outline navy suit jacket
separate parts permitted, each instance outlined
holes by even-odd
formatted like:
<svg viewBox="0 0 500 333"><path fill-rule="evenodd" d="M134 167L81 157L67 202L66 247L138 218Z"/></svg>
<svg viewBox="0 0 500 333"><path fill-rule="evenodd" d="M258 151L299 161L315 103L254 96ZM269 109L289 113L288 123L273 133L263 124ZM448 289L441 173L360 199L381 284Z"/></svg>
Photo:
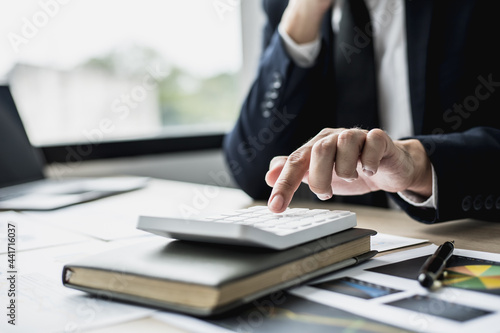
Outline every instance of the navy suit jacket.
<svg viewBox="0 0 500 333"><path fill-rule="evenodd" d="M500 27L497 23L497 3L489 0L405 0L408 66L411 108L415 137L423 143L437 175L438 185L437 209L419 208L408 204L396 194L389 194L408 214L419 221L430 223L465 218L500 221L500 171L497 164L500 159L500 59ZM321 52L312 68L301 68L294 63L285 50L277 29L288 0L264 0L263 5L268 19L264 32L264 47L256 79L244 103L234 129L224 139L224 150L228 164L239 186L255 199L266 199L271 191L264 180L271 158L278 155L288 155L324 128L359 126L369 129L378 126L377 115L363 115L345 123L339 123L335 103L333 55L334 36L331 25L331 11L325 15L322 26Z"/></svg>

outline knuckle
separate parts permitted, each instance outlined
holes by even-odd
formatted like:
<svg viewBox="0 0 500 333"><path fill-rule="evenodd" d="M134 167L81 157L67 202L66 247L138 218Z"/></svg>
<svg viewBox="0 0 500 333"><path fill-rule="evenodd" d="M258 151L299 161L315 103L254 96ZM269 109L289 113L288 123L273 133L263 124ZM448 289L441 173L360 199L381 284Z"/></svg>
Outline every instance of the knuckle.
<svg viewBox="0 0 500 333"><path fill-rule="evenodd" d="M380 129L373 129L368 133L367 137L368 136L370 140L380 141L384 141L387 135L386 132Z"/></svg>
<svg viewBox="0 0 500 333"><path fill-rule="evenodd" d="M290 166L302 168L306 163L307 158L306 153L302 150L299 149L290 154L287 160L287 162Z"/></svg>
<svg viewBox="0 0 500 333"><path fill-rule="evenodd" d="M312 153L320 156L330 154L333 152L334 148L331 141L326 140L321 140L317 142L316 142L312 148Z"/></svg>
<svg viewBox="0 0 500 333"><path fill-rule="evenodd" d="M349 129L348 129L341 132L340 133L338 137L338 140L339 144L347 143L352 141L353 140L357 137L357 130Z"/></svg>
<svg viewBox="0 0 500 333"><path fill-rule="evenodd" d="M326 136L331 134L334 130L331 128L323 128L319 133L320 136Z"/></svg>

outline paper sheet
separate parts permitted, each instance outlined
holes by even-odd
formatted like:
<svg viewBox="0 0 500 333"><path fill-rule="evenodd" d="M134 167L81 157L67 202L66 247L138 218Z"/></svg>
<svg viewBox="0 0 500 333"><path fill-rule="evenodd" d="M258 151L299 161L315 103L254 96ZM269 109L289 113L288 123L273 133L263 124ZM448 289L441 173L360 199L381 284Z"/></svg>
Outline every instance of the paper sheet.
<svg viewBox="0 0 500 333"><path fill-rule="evenodd" d="M412 238L393 235L381 233L377 233L376 235L371 237L371 249L381 252L387 251L400 248L427 242L429 240L422 239Z"/></svg>
<svg viewBox="0 0 500 333"><path fill-rule="evenodd" d="M187 330L190 332L217 333L234 333L234 330L228 330L219 326L214 325L209 322L197 318L175 313L162 311L154 314L153 318L157 319L166 323L174 325L176 327Z"/></svg>
<svg viewBox="0 0 500 333"><path fill-rule="evenodd" d="M136 228L138 220L140 215L164 216L162 215L187 217L198 214L219 212L223 210L239 209L252 203L252 199L239 190L212 186L170 182L166 184L158 180L148 184L147 188L140 190L109 197L52 211L38 212L22 212L40 221L44 221L54 226L107 241L147 235L151 234Z"/></svg>
<svg viewBox="0 0 500 333"><path fill-rule="evenodd" d="M65 263L87 255L126 244L118 242L108 243L93 241L89 241L81 244L17 253L17 267L18 271L15 300L17 313L15 326L8 324L4 313L0 322L0 332L4 333L35 332L79 332L85 329L110 325L147 316L156 311L150 308L129 305L91 297L82 292L64 287L61 281L62 268ZM11 298L7 299L8 289L11 288L7 279L9 275L4 268L7 261L7 255L0 255L0 299L3 309L9 302Z"/></svg>
<svg viewBox="0 0 500 333"><path fill-rule="evenodd" d="M23 214L39 221L47 223L56 227L68 230L107 241L149 235L146 232L136 229L139 213L126 208L112 207L101 209L100 205L92 205L86 206L82 205L78 205L54 211L46 212L27 212Z"/></svg>
<svg viewBox="0 0 500 333"><path fill-rule="evenodd" d="M65 244L70 244L89 240L89 238L75 233L56 228L18 213L9 211L7 212L0 212L0 254L7 253L8 234L7 232L9 224L14 224L16 231L15 233L17 237L16 248L17 251L21 251L58 245Z"/></svg>
<svg viewBox="0 0 500 333"><path fill-rule="evenodd" d="M207 332L214 333L231 331L231 332L266 333L297 333L310 332L319 333L352 332L370 332L401 333L401 330L389 325L335 308L328 306L286 293L282 293L279 298L272 301L272 297L267 297L254 301L252 305L240 311L226 315L208 319L204 321L184 316L161 312L154 315L155 319L159 319L175 326L189 329L193 332Z"/></svg>
<svg viewBox="0 0 500 333"><path fill-rule="evenodd" d="M410 279L403 276L417 272L420 267L412 267L413 262L421 262L437 248L434 244L426 247L392 254L375 258L361 265L333 274L312 286L306 286L291 290L292 294L367 317L414 331L435 332L496 332L498 327L496 323L500 322L500 295L453 287L448 287L432 292L420 286L415 278ZM480 263L485 260L500 262L500 255L496 254L456 249L453 255L460 260L473 261Z"/></svg>

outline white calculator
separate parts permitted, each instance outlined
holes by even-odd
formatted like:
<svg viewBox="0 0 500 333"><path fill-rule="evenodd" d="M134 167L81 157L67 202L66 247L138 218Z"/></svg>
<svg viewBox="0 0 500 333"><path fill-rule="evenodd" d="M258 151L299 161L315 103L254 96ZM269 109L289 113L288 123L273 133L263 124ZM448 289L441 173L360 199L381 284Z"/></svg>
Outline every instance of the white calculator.
<svg viewBox="0 0 500 333"><path fill-rule="evenodd" d="M213 216L186 219L166 217L140 216L137 228L155 234L175 239L260 247L282 250L288 248L355 227L357 223L355 213L349 211L339 210L296 208L289 208L283 213L273 213L265 206L255 206L248 208L224 212Z"/></svg>

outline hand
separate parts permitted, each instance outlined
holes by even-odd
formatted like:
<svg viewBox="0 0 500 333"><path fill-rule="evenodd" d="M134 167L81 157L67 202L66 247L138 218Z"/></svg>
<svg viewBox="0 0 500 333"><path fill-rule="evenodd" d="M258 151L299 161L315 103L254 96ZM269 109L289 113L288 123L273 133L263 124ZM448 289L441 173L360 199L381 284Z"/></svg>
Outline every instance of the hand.
<svg viewBox="0 0 500 333"><path fill-rule="evenodd" d="M312 191L322 200L330 199L333 194L340 195L357 195L380 190L389 192L410 191L428 198L432 192L432 170L430 161L420 141L416 140L393 140L383 131L377 128L370 131L358 129L323 129L320 133L289 156L278 156L271 161L269 170L266 176L266 183L273 188L268 204L271 211L278 213L285 210L301 182L307 183Z"/></svg>
<svg viewBox="0 0 500 333"><path fill-rule="evenodd" d="M290 0L290 1L282 17L281 24L286 32L296 43L301 44L310 42L314 40L318 37L321 23L324 15L333 2L332 0Z"/></svg>

